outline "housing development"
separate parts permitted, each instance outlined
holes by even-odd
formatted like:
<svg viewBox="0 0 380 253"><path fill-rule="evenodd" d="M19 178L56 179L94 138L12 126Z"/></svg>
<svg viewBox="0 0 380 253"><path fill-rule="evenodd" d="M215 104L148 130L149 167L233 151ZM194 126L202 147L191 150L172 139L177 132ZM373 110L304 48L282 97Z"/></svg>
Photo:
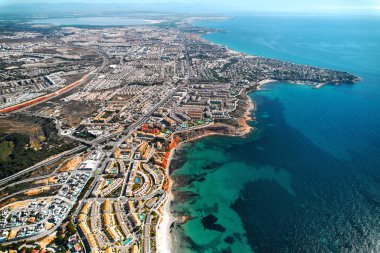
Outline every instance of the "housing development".
<svg viewBox="0 0 380 253"><path fill-rule="evenodd" d="M167 207L171 200L169 170L171 156L179 143L212 134L244 135L250 128L246 123L248 112L253 108L246 93L267 82L276 81L303 83L317 87L327 84L353 83L359 80L356 76L343 72L302 65L238 53L225 47L207 42L200 36L213 31L192 26L184 19L152 25L120 27L58 27L30 25L24 31L0 32L0 124L10 124L8 134L21 128L19 124L30 124L25 131L31 140L20 152L27 150L37 153L46 148L56 147L57 152L34 163L15 166L13 173L0 178L0 243L4 249L37 248L49 252L158 252L166 229L163 224ZM10 156L15 154L17 143L7 135L0 135L0 140L7 143ZM46 137L31 131L34 126L37 130L42 123L50 126L48 135L43 127ZM50 144L48 136L53 136L57 143ZM4 157L10 164L12 158Z"/></svg>

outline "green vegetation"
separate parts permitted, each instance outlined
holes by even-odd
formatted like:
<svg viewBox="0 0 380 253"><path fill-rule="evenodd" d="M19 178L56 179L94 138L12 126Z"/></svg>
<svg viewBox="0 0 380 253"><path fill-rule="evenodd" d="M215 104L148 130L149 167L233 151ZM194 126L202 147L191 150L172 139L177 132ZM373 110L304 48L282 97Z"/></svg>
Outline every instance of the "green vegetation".
<svg viewBox="0 0 380 253"><path fill-rule="evenodd" d="M113 146L111 145L106 145L103 149L108 151L109 150L113 149Z"/></svg>
<svg viewBox="0 0 380 253"><path fill-rule="evenodd" d="M141 185L139 184L134 184L132 188L132 191L134 191L138 189L138 187L139 189Z"/></svg>
<svg viewBox="0 0 380 253"><path fill-rule="evenodd" d="M23 180L35 177L50 175L64 160L65 159L61 159L56 162L41 167L37 170L34 170L27 173L25 173L19 176L8 182L8 184L10 184L18 182L22 180Z"/></svg>
<svg viewBox="0 0 380 253"><path fill-rule="evenodd" d="M0 143L0 162L8 162L10 159L10 157L9 157L13 150L14 146L13 142L9 141L5 141Z"/></svg>
<svg viewBox="0 0 380 253"><path fill-rule="evenodd" d="M121 193L121 189L122 190L120 186L119 188L115 189L112 193L107 196L107 197L116 198L114 197L119 197Z"/></svg>
<svg viewBox="0 0 380 253"><path fill-rule="evenodd" d="M8 204L9 204L9 200L12 202L21 201L29 199L32 197L34 198L38 198L47 197L58 194L59 191L61 187L62 186L58 185L56 186L52 186L35 193L36 194L29 195L25 192L19 193L11 197L8 197L4 199L0 202L0 207L2 207Z"/></svg>
<svg viewBox="0 0 380 253"><path fill-rule="evenodd" d="M96 177L91 177L86 184L82 190L80 194L77 199L77 200L71 209L68 215L68 219L70 219L71 216L75 211L78 207L79 202L82 200L86 193L90 190L90 186L91 186L95 178Z"/></svg>
<svg viewBox="0 0 380 253"><path fill-rule="evenodd" d="M16 251L27 241L20 241L20 242L9 244L11 245L4 246L0 244L0 251L4 252L2 251L16 250Z"/></svg>
<svg viewBox="0 0 380 253"><path fill-rule="evenodd" d="M60 227L57 232L57 235L54 241L57 247L57 252L67 252L68 248L68 243L69 245L68 239L77 232L74 224L70 221L67 224Z"/></svg>
<svg viewBox="0 0 380 253"><path fill-rule="evenodd" d="M23 190L35 188L47 185L45 182L41 182L42 181L40 180L36 180L34 181L30 181L13 185L5 187L5 188L1 190L0 194L0 198L6 197L7 196L16 192L23 191ZM40 182L36 182L39 181L41 181Z"/></svg>
<svg viewBox="0 0 380 253"><path fill-rule="evenodd" d="M112 115L112 114L115 112L111 111L105 110L107 111L104 111L103 115L100 117L103 119L105 119Z"/></svg>
<svg viewBox="0 0 380 253"><path fill-rule="evenodd" d="M238 59L232 58L228 61L230 62L225 63L223 67L222 66L222 71L226 71L228 69L233 65L238 62Z"/></svg>
<svg viewBox="0 0 380 253"><path fill-rule="evenodd" d="M9 250L13 250L17 252L21 252L30 253L34 251L32 250L41 250L41 246L37 245L34 244L36 243L33 241L19 241L21 242L16 242L6 246L4 246L0 244L0 252L9 252ZM25 245L36 245L35 246L31 246L25 247ZM52 252L50 251L44 251L47 253Z"/></svg>
<svg viewBox="0 0 380 253"><path fill-rule="evenodd" d="M92 140L96 138L96 136L88 132L86 127L84 126L78 126L75 131L73 135L76 137L86 139L88 140Z"/></svg>
<svg viewBox="0 0 380 253"><path fill-rule="evenodd" d="M23 247L20 249L20 252L31 253L36 250L41 250L41 247L38 245L33 248L29 248ZM49 252L51 251L46 251Z"/></svg>
<svg viewBox="0 0 380 253"><path fill-rule="evenodd" d="M74 144L64 143L59 143L59 140L51 141L54 143L48 143L51 145L44 145L41 150L36 151L35 149L29 147L30 140L28 136L21 134L17 133L13 133L2 137L0 135L0 147L4 148L5 145L7 145L9 153L9 142L13 143L13 148L12 153L8 155L9 159L0 159L0 178L4 178L35 164L51 156L65 151L74 147Z"/></svg>
<svg viewBox="0 0 380 253"><path fill-rule="evenodd" d="M49 157L73 148L76 146L74 142L68 142L58 136L54 121L44 118L21 115L11 115L13 116L3 120L2 125L7 126L7 122L11 123L16 122L20 125L11 132L4 131L0 132L0 179L14 174L39 162L48 158ZM31 125L40 127L39 133L45 137L39 145L39 149L35 149L28 129L26 129L27 125ZM23 131L22 125L25 129Z"/></svg>

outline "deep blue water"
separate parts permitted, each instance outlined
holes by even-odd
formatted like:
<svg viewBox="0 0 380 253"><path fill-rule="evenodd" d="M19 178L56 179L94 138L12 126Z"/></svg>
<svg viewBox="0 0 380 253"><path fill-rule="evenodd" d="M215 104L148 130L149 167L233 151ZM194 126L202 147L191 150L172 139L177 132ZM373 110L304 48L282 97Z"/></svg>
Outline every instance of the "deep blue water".
<svg viewBox="0 0 380 253"><path fill-rule="evenodd" d="M380 252L380 17L344 16L330 17L262 16L257 17L241 17L221 22L201 22L196 25L225 29L224 33L207 34L206 39L245 53L352 72L362 77L363 81L356 85L326 86L320 89L313 89L307 86L278 83L267 85L264 90L249 94L257 104L256 121L251 123L258 129L245 138L210 137L187 146L177 157L185 161L173 174L173 178L189 177L188 181L175 187L176 192L186 193L186 201L174 204L173 209L187 212L195 218L176 230L175 239L177 250L187 252ZM209 215L215 216L214 223L225 228L218 231L205 227L201 220Z"/></svg>

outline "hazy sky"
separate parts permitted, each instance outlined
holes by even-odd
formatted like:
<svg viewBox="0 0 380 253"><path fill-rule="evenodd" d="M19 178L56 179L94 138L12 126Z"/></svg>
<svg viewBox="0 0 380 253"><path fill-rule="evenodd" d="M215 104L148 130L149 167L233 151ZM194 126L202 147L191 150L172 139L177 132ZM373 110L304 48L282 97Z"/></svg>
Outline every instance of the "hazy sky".
<svg viewBox="0 0 380 253"><path fill-rule="evenodd" d="M13 4L36 3L100 3L113 3L136 4L170 3L183 4L215 6L219 8L226 8L234 10L245 10L249 11L262 10L276 10L274 11L283 10L306 11L329 10L380 10L380 0L133 0L65 0L0 0L0 4Z"/></svg>

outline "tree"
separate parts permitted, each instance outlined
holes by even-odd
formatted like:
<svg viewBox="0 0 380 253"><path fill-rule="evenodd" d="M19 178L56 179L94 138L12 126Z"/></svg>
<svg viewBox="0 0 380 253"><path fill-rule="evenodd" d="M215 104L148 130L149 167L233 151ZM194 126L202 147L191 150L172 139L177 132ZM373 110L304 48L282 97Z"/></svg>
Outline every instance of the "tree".
<svg viewBox="0 0 380 253"><path fill-rule="evenodd" d="M76 233L76 229L74 224L70 221L67 226L67 233L68 237L69 237L75 234Z"/></svg>

